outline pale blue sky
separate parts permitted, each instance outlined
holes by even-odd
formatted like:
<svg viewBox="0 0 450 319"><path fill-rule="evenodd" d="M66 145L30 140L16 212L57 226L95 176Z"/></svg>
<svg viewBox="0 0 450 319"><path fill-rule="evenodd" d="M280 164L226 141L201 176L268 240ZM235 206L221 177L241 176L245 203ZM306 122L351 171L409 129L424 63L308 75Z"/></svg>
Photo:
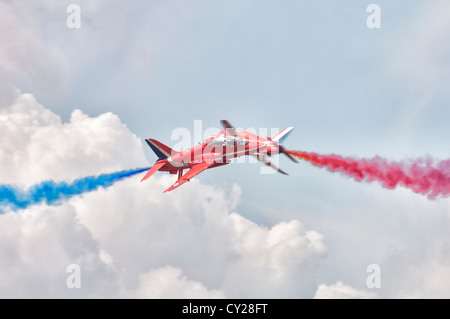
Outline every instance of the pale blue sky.
<svg viewBox="0 0 450 319"><path fill-rule="evenodd" d="M397 52L414 45L422 2L378 2L382 9L382 28L377 30L366 28L366 2L338 1L295 1L283 3L244 1L234 2L212 1L205 5L204 1L191 2L176 1L168 3L137 2L131 7L119 2L99 8L93 16L86 17L80 30L61 30L60 37L48 40L64 50L67 81L63 98L52 101L51 97L37 94L46 105L51 105L67 118L73 108L80 108L92 116L109 110L118 114L136 134L142 137L153 137L168 141L172 128L192 126L195 119L202 119L206 127L217 126L220 119L226 118L240 127L275 127L296 126L296 131L288 141L293 147L324 152L338 152L363 156L395 151L385 143L404 143L405 136L399 136L398 128L424 94L405 80L408 70L392 73L392 64L398 64ZM441 127L445 127L444 107L440 107L437 115L427 110L420 115L424 119L411 123L420 127L421 133L409 132L429 147ZM438 106L446 103L446 96L433 96Z"/></svg>

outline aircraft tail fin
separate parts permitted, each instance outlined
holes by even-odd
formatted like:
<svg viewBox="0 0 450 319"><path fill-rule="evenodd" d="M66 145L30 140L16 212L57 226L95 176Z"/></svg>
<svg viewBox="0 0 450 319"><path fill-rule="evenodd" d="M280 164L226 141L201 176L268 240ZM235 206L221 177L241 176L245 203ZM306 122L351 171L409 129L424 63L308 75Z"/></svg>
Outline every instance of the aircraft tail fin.
<svg viewBox="0 0 450 319"><path fill-rule="evenodd" d="M292 156L288 153L287 153L285 148L281 145L284 141L292 131L295 128L293 127L288 127L276 134L271 138L271 140L277 142L279 146L279 153L283 153L284 154L291 160L296 163L298 163L298 161Z"/></svg>
<svg viewBox="0 0 450 319"><path fill-rule="evenodd" d="M285 129L276 134L272 137L271 138L272 141L278 142L281 144L288 136L292 131L295 128L293 127L289 127Z"/></svg>
<svg viewBox="0 0 450 319"><path fill-rule="evenodd" d="M166 159L172 155L174 151L169 147L158 141L154 139L147 139L145 140L150 147L158 157L158 160L161 160Z"/></svg>

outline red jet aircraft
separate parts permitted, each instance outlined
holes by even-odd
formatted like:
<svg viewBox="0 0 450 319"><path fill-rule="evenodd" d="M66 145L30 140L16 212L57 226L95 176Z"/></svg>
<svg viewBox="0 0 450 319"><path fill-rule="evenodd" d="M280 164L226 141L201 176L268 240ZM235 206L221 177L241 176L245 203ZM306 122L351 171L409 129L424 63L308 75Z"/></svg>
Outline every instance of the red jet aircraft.
<svg viewBox="0 0 450 319"><path fill-rule="evenodd" d="M293 161L298 162L294 157L287 153L281 144L283 141L293 129L293 127L289 127L276 134L270 138L263 138L246 131L237 131L227 120L222 120L221 123L224 129L215 136L210 137L204 142L186 150L180 152L172 150L171 148L153 139L146 139L147 143L158 157L157 161L141 180L141 182L147 179L157 171L167 171L173 174L178 174L178 180L166 190L163 192L168 192L174 190L200 173L207 169L225 165L230 163L230 159L246 155L253 156L266 165L285 175L288 175L269 161L269 157L273 154L283 153ZM190 169L187 173L183 175L184 169Z"/></svg>

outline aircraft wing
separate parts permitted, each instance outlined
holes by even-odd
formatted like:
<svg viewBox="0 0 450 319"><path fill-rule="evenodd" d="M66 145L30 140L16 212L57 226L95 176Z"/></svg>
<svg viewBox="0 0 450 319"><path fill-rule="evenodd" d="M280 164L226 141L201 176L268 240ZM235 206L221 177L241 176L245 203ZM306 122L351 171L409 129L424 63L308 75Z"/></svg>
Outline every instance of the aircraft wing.
<svg viewBox="0 0 450 319"><path fill-rule="evenodd" d="M200 163L193 167L185 174L180 178L172 185L167 189L163 192L168 192L173 190L177 188L187 182L194 177L206 169L215 164L215 162L207 162L203 163Z"/></svg>
<svg viewBox="0 0 450 319"><path fill-rule="evenodd" d="M253 155L256 159L260 161L269 167L273 168L276 171L284 175L289 175L281 169L277 167L277 166L270 162L270 160L263 154L256 154L258 155Z"/></svg>
<svg viewBox="0 0 450 319"><path fill-rule="evenodd" d="M224 128L225 128L229 135L234 136L236 135L236 133L235 129L231 124L229 121L225 120L221 120L221 123Z"/></svg>
<svg viewBox="0 0 450 319"><path fill-rule="evenodd" d="M159 161L157 162L156 162L141 180L141 182L147 179L156 172L163 166L164 166L167 161Z"/></svg>
<svg viewBox="0 0 450 319"><path fill-rule="evenodd" d="M234 128L228 120L221 120L221 123L222 125L225 129L230 128L234 129Z"/></svg>

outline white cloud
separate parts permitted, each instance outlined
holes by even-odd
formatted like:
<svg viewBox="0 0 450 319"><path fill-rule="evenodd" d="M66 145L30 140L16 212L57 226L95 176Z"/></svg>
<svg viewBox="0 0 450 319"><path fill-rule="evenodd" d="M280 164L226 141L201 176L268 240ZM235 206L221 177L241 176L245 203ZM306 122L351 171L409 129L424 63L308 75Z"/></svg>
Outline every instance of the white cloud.
<svg viewBox="0 0 450 319"><path fill-rule="evenodd" d="M113 297L112 293L118 289L117 275L114 269L103 262L99 257L98 245L93 239L88 229L77 221L75 210L67 204L58 208L41 206L35 207L17 214L11 213L0 215L0 298L44 298ZM81 279L82 289L69 289L66 285L66 279L71 274L66 272L67 266L74 263L81 267Z"/></svg>
<svg viewBox="0 0 450 319"><path fill-rule="evenodd" d="M299 221L282 222L269 228L256 224L234 212L241 196L241 189L236 184L226 188L201 184L197 178L175 192L167 194L162 193L172 182L173 176L158 174L142 184L137 176L120 182L110 187L76 197L57 207L35 206L19 212L0 215L3 239L0 251L0 272L4 277L2 289L5 297L115 297L282 297L312 296L315 290L315 273L326 252L323 236L315 231L306 230ZM2 183L30 184L44 179L65 180L81 176L145 165L142 144L115 115L108 113L92 118L77 110L73 112L70 121L65 123L55 114L37 103L33 95L16 93L17 97L12 106L3 110L0 115L2 139L0 156ZM82 288L77 290L68 289L65 285L67 264L80 264Z"/></svg>
<svg viewBox="0 0 450 319"><path fill-rule="evenodd" d="M273 297L275 292L277 297L307 297L315 287L315 272L318 268L320 259L324 257L326 253L323 236L317 232L305 230L301 223L296 220L288 222L282 222L269 229L259 226L237 214L231 214L232 225L236 239L231 239L235 242L236 250L242 258L231 264L227 276L227 288L237 292L243 297L259 297Z"/></svg>
<svg viewBox="0 0 450 319"><path fill-rule="evenodd" d="M0 133L2 137L0 141L0 172L3 183L18 183L24 185L30 185L46 179L53 179L58 180L76 178L81 176L92 175L128 168L142 167L147 165L140 141L120 120L117 116L111 113L106 113L94 118L90 118L79 110L74 110L69 123L62 122L60 117L36 102L35 98L30 94L17 94L13 104L0 112Z"/></svg>
<svg viewBox="0 0 450 319"><path fill-rule="evenodd" d="M127 290L141 290L137 274L147 273L149 269L157 269L170 265L181 269L188 278L203 284L207 290L219 290L228 297L291 297L312 296L315 290L315 273L326 252L323 236L316 232L307 230L297 221L283 222L268 228L256 224L234 212L235 206L240 194L240 187L234 186L228 191L215 186L203 185L195 179L172 194L161 193L171 182L169 176L154 177L144 183L138 183L137 179L129 179L110 188L91 193L70 201L77 209L80 221L90 229L94 237L122 270L122 281Z"/></svg>
<svg viewBox="0 0 450 319"><path fill-rule="evenodd" d="M366 290L359 290L347 285L342 282L338 281L335 285L327 285L323 284L319 286L314 297L316 299L367 299L376 298L377 294L374 292Z"/></svg>
<svg viewBox="0 0 450 319"><path fill-rule="evenodd" d="M225 298L224 294L220 291L214 290L210 291L204 287L201 283L189 280L184 275L183 277L181 269L170 266L166 266L152 270L139 276L139 283L137 288L126 296L130 298L167 298L193 299L216 298Z"/></svg>

